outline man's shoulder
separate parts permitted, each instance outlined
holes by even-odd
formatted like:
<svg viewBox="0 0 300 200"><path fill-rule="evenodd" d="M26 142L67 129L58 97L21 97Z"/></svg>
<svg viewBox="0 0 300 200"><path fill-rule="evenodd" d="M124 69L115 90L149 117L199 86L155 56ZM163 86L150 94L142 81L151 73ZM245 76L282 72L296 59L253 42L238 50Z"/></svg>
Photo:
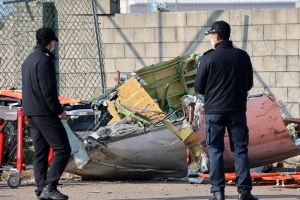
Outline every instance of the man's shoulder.
<svg viewBox="0 0 300 200"><path fill-rule="evenodd" d="M42 51L38 49L35 49L29 56L36 58L39 58L37 59L42 58L46 58L46 54Z"/></svg>
<svg viewBox="0 0 300 200"><path fill-rule="evenodd" d="M38 50L33 52L33 57L39 61L37 62L46 62L50 61L53 62L53 57L50 53L43 51Z"/></svg>
<svg viewBox="0 0 300 200"><path fill-rule="evenodd" d="M215 49L211 49L203 53L203 55L207 54L213 51Z"/></svg>
<svg viewBox="0 0 300 200"><path fill-rule="evenodd" d="M244 50L239 48L233 47L236 49L243 52L244 53L249 54Z"/></svg>

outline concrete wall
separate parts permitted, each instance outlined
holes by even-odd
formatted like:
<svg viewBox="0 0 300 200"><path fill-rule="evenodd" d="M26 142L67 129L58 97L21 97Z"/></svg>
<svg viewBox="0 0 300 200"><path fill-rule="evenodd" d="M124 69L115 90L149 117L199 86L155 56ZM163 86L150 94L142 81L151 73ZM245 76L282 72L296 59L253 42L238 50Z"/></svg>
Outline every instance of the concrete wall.
<svg viewBox="0 0 300 200"><path fill-rule="evenodd" d="M104 46L105 64L108 88L116 84L114 80L116 69L123 73L129 73L133 70L137 70L143 67L160 62L168 60L174 57L192 53L201 53L211 49L210 36L205 36L204 32L209 29L211 24L217 20L223 20L228 22L231 26L232 30L231 39L236 47L240 48L248 52L252 60L254 71L254 86L250 93L252 94L265 93L273 93L280 100L287 105L284 111L288 117L300 117L299 107L300 101L300 68L299 63L300 33L300 8L287 9L247 10L223 11L187 12L152 13L140 14L120 14L99 16L98 20L101 24L102 41Z"/></svg>

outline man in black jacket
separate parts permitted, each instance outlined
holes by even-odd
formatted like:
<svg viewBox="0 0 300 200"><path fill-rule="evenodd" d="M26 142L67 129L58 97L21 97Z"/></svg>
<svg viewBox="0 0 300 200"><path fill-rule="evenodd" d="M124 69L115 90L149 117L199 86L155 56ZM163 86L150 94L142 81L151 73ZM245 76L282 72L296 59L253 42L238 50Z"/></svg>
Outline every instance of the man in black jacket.
<svg viewBox="0 0 300 200"><path fill-rule="evenodd" d="M35 191L38 199L68 199L68 197L57 190L57 184L69 160L71 149L66 131L63 126L61 119L66 118L66 113L59 101L57 92L56 77L54 61L55 57L51 52L54 48L55 44L58 40L53 30L45 27L46 28L41 28L36 31L36 43L35 50L27 57L22 66L22 99L23 115L28 117L27 119L35 150L34 161L34 174L37 187ZM48 158L50 147L54 149L54 157L48 171Z"/></svg>
<svg viewBox="0 0 300 200"><path fill-rule="evenodd" d="M253 87L253 72L250 58L246 52L242 50L233 47L232 43L229 39L230 35L230 28L229 24L223 21L215 21L212 25L210 30L206 32L206 35L210 34L212 43L214 48L204 53L198 63L198 67L194 87L196 91L205 96L204 107L206 126L206 141L208 146L210 169L210 175L211 191L213 194L212 200L225 200L224 193L225 186L223 157L224 147L224 140L225 128L227 129L230 140L231 151L235 159L236 181L237 187L239 194L238 200L258 200L251 194L252 184L249 170L248 147L248 129L246 119L246 114L247 92Z"/></svg>

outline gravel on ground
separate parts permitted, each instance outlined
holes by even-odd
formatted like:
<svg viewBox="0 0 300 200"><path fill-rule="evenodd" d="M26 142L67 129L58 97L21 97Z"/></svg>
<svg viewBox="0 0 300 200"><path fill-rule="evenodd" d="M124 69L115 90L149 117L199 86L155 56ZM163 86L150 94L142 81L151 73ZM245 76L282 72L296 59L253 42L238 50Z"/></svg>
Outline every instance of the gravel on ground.
<svg viewBox="0 0 300 200"><path fill-rule="evenodd" d="M96 181L88 180L90 181L78 180L63 180L58 188L61 192L69 196L69 200L96 200L100 199L115 200L121 200L125 199L130 200L139 200L143 199L152 200L159 200L176 199L180 200L197 199L209 199L211 195L210 190L210 184L189 184L188 182L176 181ZM274 184L265 186L261 185L254 185L252 192L254 195L260 199L267 200L291 200L300 199L300 190L296 188L291 188L287 186L283 187L279 187ZM36 199L34 191L36 187L33 180L29 181L22 181L21 185L16 189L12 189L8 186L6 181L0 181L0 200L29 200ZM237 199L237 194L236 187L227 185L225 191L226 199Z"/></svg>

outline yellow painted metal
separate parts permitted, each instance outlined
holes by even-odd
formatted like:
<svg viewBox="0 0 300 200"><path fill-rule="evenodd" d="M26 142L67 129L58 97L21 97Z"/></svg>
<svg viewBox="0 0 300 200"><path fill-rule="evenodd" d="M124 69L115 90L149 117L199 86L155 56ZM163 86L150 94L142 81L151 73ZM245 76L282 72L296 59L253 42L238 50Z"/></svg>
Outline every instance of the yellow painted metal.
<svg viewBox="0 0 300 200"><path fill-rule="evenodd" d="M121 119L118 113L115 109L115 107L114 103L110 101L106 101L106 102L108 106L108 108L107 108L110 114L113 118L107 123L110 124L117 121L120 121Z"/></svg>
<svg viewBox="0 0 300 200"><path fill-rule="evenodd" d="M116 103L116 107L119 113L120 113L126 116L127 117L129 117L133 120L134 119L139 121L146 126L150 125L151 124L150 120L143 115L142 115L139 113L133 112L129 109L128 109L124 106L121 104L117 102Z"/></svg>
<svg viewBox="0 0 300 200"><path fill-rule="evenodd" d="M170 130L183 142L190 152L192 158L194 162L199 163L202 159L201 155L202 151L202 149L197 145L200 143L200 139L199 138L191 129L187 127L183 127L183 128L179 130L174 126L170 120L162 120L162 123Z"/></svg>
<svg viewBox="0 0 300 200"><path fill-rule="evenodd" d="M162 119L165 115L158 106L149 95L136 79L132 76L131 78L118 88L118 98L116 99L117 103L125 107L129 110L134 113L139 113L139 114L144 116L153 122L156 122Z"/></svg>

